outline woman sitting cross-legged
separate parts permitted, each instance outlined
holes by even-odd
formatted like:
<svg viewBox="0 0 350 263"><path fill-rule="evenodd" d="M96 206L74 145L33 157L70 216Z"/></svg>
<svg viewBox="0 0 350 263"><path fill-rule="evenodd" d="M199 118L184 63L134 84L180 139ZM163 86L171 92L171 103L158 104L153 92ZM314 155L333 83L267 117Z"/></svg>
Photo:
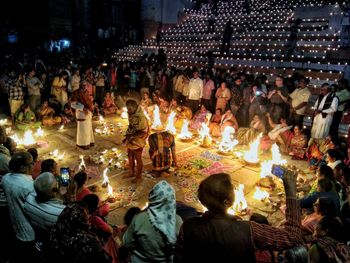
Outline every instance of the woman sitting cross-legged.
<svg viewBox="0 0 350 263"><path fill-rule="evenodd" d="M104 115L108 115L111 114L116 113L117 109L118 109L110 93L111 92L106 92L102 107L102 112L103 110Z"/></svg>
<svg viewBox="0 0 350 263"><path fill-rule="evenodd" d="M16 113L15 116L15 124L16 128L20 130L35 129L40 127L41 126L41 122L36 121L36 117L33 111L31 111L29 105L24 103Z"/></svg>

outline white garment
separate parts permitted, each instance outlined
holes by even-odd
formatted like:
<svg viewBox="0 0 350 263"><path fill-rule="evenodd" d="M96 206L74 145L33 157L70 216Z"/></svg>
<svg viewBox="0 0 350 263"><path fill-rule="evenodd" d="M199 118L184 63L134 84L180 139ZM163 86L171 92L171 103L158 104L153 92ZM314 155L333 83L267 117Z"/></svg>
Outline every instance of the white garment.
<svg viewBox="0 0 350 263"><path fill-rule="evenodd" d="M276 140L279 134L280 134L286 131L291 129L294 126L288 126L284 127L283 128L281 124L277 124L275 128L268 133L269 138L273 140Z"/></svg>
<svg viewBox="0 0 350 263"><path fill-rule="evenodd" d="M343 162L340 160L336 160L335 162L331 163L327 163L328 166L332 168L333 171L337 165Z"/></svg>
<svg viewBox="0 0 350 263"><path fill-rule="evenodd" d="M86 119L83 121L77 121L77 145L80 146L88 146L92 143L94 143L94 135L92 125L92 114L89 110L88 113L84 115ZM77 109L76 114L79 114Z"/></svg>
<svg viewBox="0 0 350 263"><path fill-rule="evenodd" d="M299 88L295 89L290 95L290 96L292 100L292 105L294 109L296 107L302 103L307 103L311 95L311 93L310 91L307 87L302 89ZM296 113L299 115L304 115L306 108L306 104L305 106L301 108L296 110Z"/></svg>
<svg viewBox="0 0 350 263"><path fill-rule="evenodd" d="M327 98L332 93L328 93L327 95L322 98L321 103L320 103L318 108L316 108L318 103L318 99L316 102L314 106L315 110L322 110L323 113L327 113L326 117L324 119L322 115L323 114L318 114L314 117L313 124L311 131L311 138L318 139L326 138L328 136L330 127L332 123L333 117L334 112L336 112L338 107L338 100L335 96L333 99L330 108L323 110L322 109Z"/></svg>
<svg viewBox="0 0 350 263"><path fill-rule="evenodd" d="M192 78L189 83L188 88L189 93L188 95L188 99L191 100L199 100L202 98L203 90L203 80L199 78L193 79L195 78Z"/></svg>

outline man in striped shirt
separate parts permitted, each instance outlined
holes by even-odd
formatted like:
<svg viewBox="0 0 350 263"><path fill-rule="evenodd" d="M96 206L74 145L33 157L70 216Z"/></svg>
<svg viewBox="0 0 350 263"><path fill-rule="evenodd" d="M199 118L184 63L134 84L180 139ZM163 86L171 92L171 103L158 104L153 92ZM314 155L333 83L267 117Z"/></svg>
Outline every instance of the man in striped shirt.
<svg viewBox="0 0 350 263"><path fill-rule="evenodd" d="M35 179L34 184L34 189L36 190L28 195L24 204L24 210L25 214L33 228L35 232L35 237L36 241L45 241L48 237L49 232L51 227L56 224L58 217L61 213L65 206L62 200L58 198L59 193L59 189L58 182L54 175L49 172L44 172Z"/></svg>

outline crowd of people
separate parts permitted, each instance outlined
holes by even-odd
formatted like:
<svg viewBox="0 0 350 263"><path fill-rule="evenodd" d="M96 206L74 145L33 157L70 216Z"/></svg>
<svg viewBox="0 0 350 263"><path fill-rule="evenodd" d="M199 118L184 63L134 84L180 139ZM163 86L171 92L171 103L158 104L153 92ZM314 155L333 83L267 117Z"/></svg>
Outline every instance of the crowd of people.
<svg viewBox="0 0 350 263"><path fill-rule="evenodd" d="M151 132L148 116L152 116L157 105L163 117L175 112L175 127L180 129L185 121L189 121L189 128L196 133L203 123L207 124L213 137L219 138L227 127L233 127L238 144L247 145L261 135L261 150L268 151L275 142L284 154L307 161L314 177L297 185L297 168L288 168L283 181L286 195L285 224L279 228L270 226L263 215L253 214L249 222L225 213L234 202L233 185L228 174L214 174L202 181L198 190L198 199L209 210L203 214L176 200L174 188L164 180L157 182L149 194L149 203L146 209L130 208L125 216L125 226L112 226L106 220L109 210L108 200L101 200L86 186L87 178L85 171L70 171L70 182L68 186L62 185L58 170L60 164L51 159L42 160L35 149L18 151L12 139L7 136L4 127L0 128L1 215L3 232L9 241L3 248L4 261L17 262L32 259L54 262L224 262L238 258L243 262L276 262L282 258L287 262L320 262L349 262L350 214L349 202L350 196L349 154L347 144L338 137L338 128L341 121L346 121L350 96L348 79L341 79L335 84L324 83L314 92L308 88L308 79L298 73L290 77L280 76L271 79L264 75L254 75L239 71L233 67L229 69L211 68L198 70L194 68L178 69L166 66L166 55L162 52L157 55L145 56L137 63L111 61L108 65L100 63L93 66L75 61L52 64L48 61L36 60L17 69L9 66L3 68L1 78L2 112L8 112L16 129L22 130L77 122L77 146L85 150L95 145L92 123L94 116L119 114L123 106L127 108L129 123L123 142L127 148L129 171L125 178L134 177L132 183L142 183L142 151L148 141L149 155L156 175L165 179L170 175L169 168L178 166L174 135L162 130ZM310 132L304 129L303 121L308 111L308 105L316 91L318 97L311 108L313 121ZM299 192L305 193L304 198L299 196Z"/></svg>

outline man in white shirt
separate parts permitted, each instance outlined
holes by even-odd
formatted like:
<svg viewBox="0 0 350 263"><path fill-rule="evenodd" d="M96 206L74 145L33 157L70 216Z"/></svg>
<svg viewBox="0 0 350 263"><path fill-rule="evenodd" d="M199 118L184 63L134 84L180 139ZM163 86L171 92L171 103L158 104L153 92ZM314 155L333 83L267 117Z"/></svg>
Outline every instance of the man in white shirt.
<svg viewBox="0 0 350 263"><path fill-rule="evenodd" d="M188 105L191 109L193 114L195 114L199 108L200 101L202 97L203 91L203 80L199 78L199 71L197 70L196 69L193 73L193 77L190 81L188 87Z"/></svg>
<svg viewBox="0 0 350 263"><path fill-rule="evenodd" d="M295 124L299 125L299 127L302 127L304 115L305 115L306 106L308 102L311 95L311 93L307 86L307 81L305 77L301 77L298 82L298 86L297 87L290 95L292 107L291 108L292 113Z"/></svg>
<svg viewBox="0 0 350 263"><path fill-rule="evenodd" d="M316 139L321 139L325 138L329 135L330 127L332 123L333 118L333 114L337 111L338 105L338 99L333 92L332 93L328 83L324 83L321 87L321 93L314 106L315 111L314 114L314 118L312 127L311 132L311 138Z"/></svg>

